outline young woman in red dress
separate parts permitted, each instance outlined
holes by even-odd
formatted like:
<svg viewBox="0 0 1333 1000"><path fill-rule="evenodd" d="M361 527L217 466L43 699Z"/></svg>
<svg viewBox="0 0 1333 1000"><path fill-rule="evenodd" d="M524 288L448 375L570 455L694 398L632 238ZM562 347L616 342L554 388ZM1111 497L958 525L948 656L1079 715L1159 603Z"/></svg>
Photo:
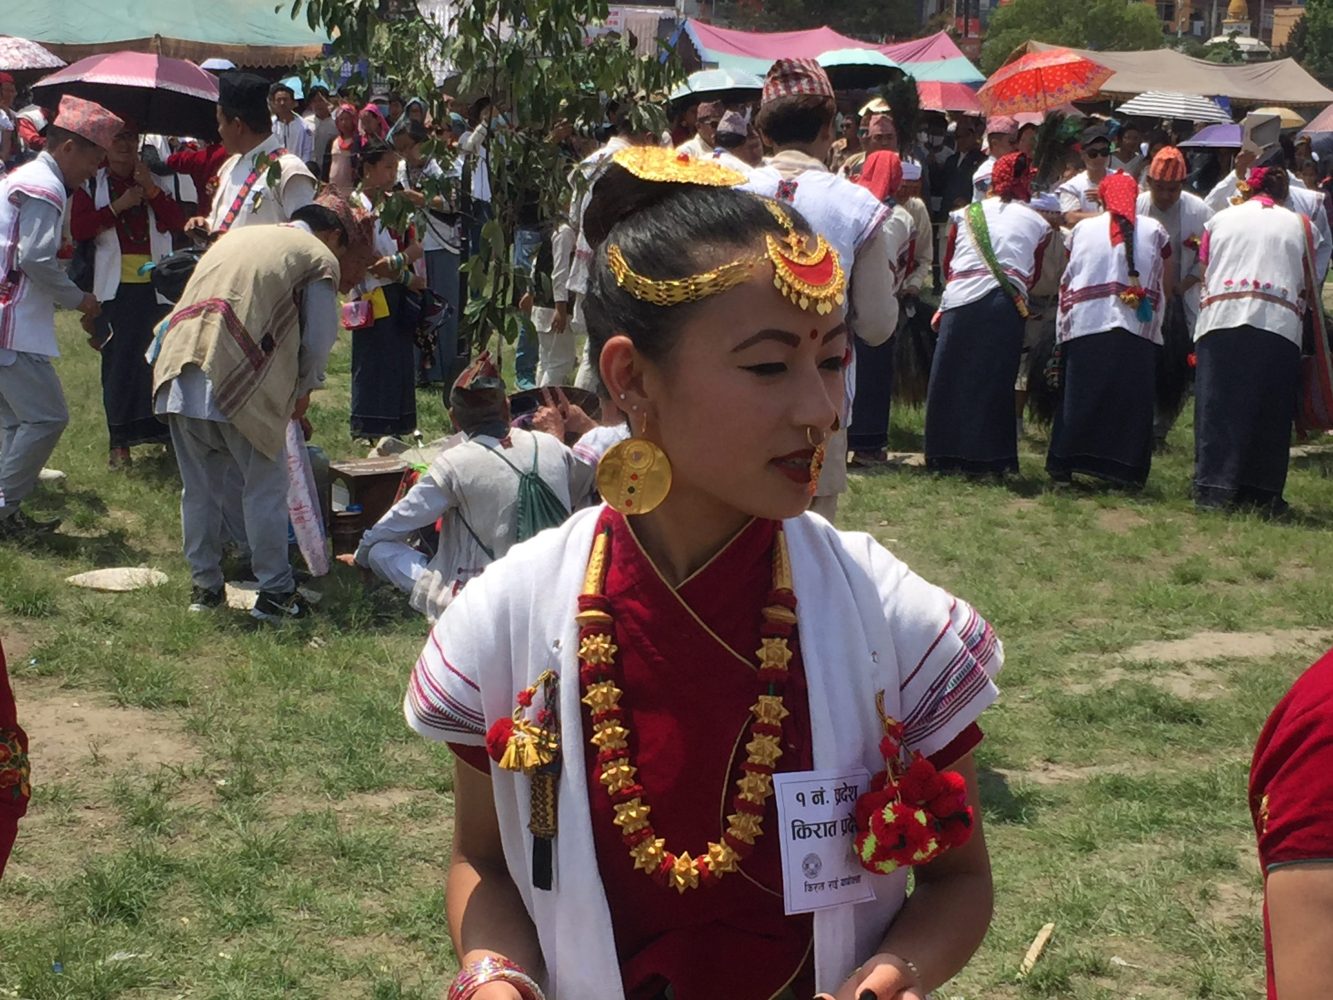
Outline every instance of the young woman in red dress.
<svg viewBox="0 0 1333 1000"><path fill-rule="evenodd" d="M920 1000L964 967L991 921L992 889L971 753L982 736L975 719L993 701L1002 652L991 628L968 604L923 581L866 535L839 532L807 510L824 440L843 415L843 368L851 348L842 308L845 276L834 252L785 206L733 189L743 178L715 164L642 147L619 152L596 188L584 223L597 251L586 302L592 345L608 395L627 415L634 436L602 459L598 484L605 503L519 546L466 587L437 624L414 671L404 708L411 726L457 751L455 834L445 905L461 971L449 994L455 999L762 1000L816 995L845 1000ZM884 771L887 758L902 778L861 799L828 845L870 888L872 899L796 914L802 895L784 890L784 852L795 851L795 876L821 868L810 840L778 821L774 774ZM907 896L907 864L916 864L914 892Z"/></svg>

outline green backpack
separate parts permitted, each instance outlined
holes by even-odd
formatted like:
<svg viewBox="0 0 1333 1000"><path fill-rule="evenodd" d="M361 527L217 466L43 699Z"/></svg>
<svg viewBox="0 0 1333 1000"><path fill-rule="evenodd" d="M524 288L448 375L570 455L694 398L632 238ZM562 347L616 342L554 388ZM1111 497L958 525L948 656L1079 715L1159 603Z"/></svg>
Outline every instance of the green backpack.
<svg viewBox="0 0 1333 1000"><path fill-rule="evenodd" d="M549 528L562 524L568 517L570 512L554 491L538 474L538 445L534 437L534 452L531 471L524 472L507 459L499 450L482 445L507 465L520 477L517 495L517 541L522 542ZM482 542L463 518L464 527L491 560L496 557L491 549Z"/></svg>

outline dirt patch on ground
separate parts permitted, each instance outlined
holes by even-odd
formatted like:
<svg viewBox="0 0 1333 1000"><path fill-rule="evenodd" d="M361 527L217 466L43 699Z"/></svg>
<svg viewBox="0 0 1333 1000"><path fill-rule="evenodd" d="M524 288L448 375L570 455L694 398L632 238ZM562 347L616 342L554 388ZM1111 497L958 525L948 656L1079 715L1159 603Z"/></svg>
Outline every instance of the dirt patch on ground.
<svg viewBox="0 0 1333 1000"><path fill-rule="evenodd" d="M1333 633L1326 629L1287 629L1268 632L1201 632L1182 639L1142 642L1125 650L1119 655L1128 660L1185 663L1228 658L1265 658L1283 654L1323 648L1327 645Z"/></svg>
<svg viewBox="0 0 1333 1000"><path fill-rule="evenodd" d="M1215 670L1188 663L1180 669L1151 671L1138 670L1133 671L1118 667L1111 667L1101 671L1093 681L1066 684L1067 689L1076 694L1090 694L1113 686L1123 681L1152 684L1164 691L1185 700L1204 701L1223 696L1227 691L1226 676Z"/></svg>
<svg viewBox="0 0 1333 1000"><path fill-rule="evenodd" d="M1052 786L1078 781L1083 781L1099 775L1129 773L1135 770L1132 766L1119 764L1077 766L1073 767L1051 762L1041 761L1029 768L1017 769L1007 769L995 768L995 773L1002 775L1008 780L1014 780L1040 786Z"/></svg>
<svg viewBox="0 0 1333 1000"><path fill-rule="evenodd" d="M128 765L141 770L164 764L181 764L191 761L198 753L177 723L168 716L140 709L115 706L104 696L83 690L63 689L55 682L16 679L14 683L20 721L29 736L34 780L58 780L81 774L94 760L112 771Z"/></svg>
<svg viewBox="0 0 1333 1000"><path fill-rule="evenodd" d="M1259 889L1260 882L1256 880L1251 883L1242 884L1228 881L1215 881L1209 887L1209 899L1205 906L1204 917L1210 922L1221 925L1230 925L1260 913L1262 909L1262 895Z"/></svg>
<svg viewBox="0 0 1333 1000"><path fill-rule="evenodd" d="M1148 524L1149 520L1133 510L1121 508L1100 509L1096 516L1097 525L1101 529L1110 533L1121 535L1128 534L1137 528Z"/></svg>

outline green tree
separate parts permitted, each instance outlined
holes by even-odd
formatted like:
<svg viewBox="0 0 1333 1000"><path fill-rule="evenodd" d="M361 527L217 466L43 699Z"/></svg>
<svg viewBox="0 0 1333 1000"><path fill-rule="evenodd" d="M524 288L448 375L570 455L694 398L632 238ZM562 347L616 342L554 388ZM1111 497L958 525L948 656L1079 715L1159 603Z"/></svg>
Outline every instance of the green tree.
<svg viewBox="0 0 1333 1000"><path fill-rule="evenodd" d="M664 94L681 76L677 60L638 56L625 39L607 35L588 42L585 27L605 22L609 12L605 0L474 0L454 5L454 19L446 33L435 20L422 16L413 0L287 0L292 14L334 34L334 59L368 57L374 71L395 80L403 92L428 96L435 116L444 113L432 63L452 67L451 89L468 99L488 94L505 126L492 128L488 146L494 216L482 231L482 244L466 266L469 295L463 316L468 334L480 345L498 335L512 342L520 330L516 302L527 281L511 267L513 240L521 206L538 200L547 219L559 219L570 201L568 175L573 164L554 136L572 131L588 135L604 124L606 94L631 107L636 126L657 131L666 127L663 109L637 97ZM412 210L402 198L383 206L385 219L400 219ZM444 161L444 150L433 151Z"/></svg>
<svg viewBox="0 0 1333 1000"><path fill-rule="evenodd" d="M981 56L981 70L988 75L1004 64L1015 49L1031 40L1078 48L1127 51L1160 48L1163 44L1161 22L1153 5L1125 0L1015 0L1011 4L997 8L992 14Z"/></svg>
<svg viewBox="0 0 1333 1000"><path fill-rule="evenodd" d="M1307 0L1304 15L1295 25L1286 47L1287 54L1296 60L1310 73L1323 81L1333 80L1333 0Z"/></svg>

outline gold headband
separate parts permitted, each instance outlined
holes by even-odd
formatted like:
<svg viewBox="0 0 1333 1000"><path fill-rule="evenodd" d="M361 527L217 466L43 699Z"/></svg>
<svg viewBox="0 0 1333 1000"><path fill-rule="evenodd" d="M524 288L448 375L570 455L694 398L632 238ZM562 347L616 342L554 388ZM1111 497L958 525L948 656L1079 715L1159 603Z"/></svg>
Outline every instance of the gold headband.
<svg viewBox="0 0 1333 1000"><path fill-rule="evenodd" d="M654 279L635 272L625 259L619 245L612 244L607 247L607 263L617 285L638 299L661 307L693 302L728 291L749 279L755 267L767 260L774 266L774 285L782 295L803 310L813 308L819 315L826 315L845 303L845 275L837 254L822 236L817 237L814 248L810 250L808 237L796 231L790 217L779 204L766 200L765 205L788 234L782 240L766 235L766 253L741 257L704 272L678 279Z"/></svg>
<svg viewBox="0 0 1333 1000"><path fill-rule="evenodd" d="M678 153L669 148L649 146L631 146L614 153L612 161L640 179L661 183L687 184L710 187L734 187L745 183L747 179L743 174L711 159L696 159L685 153Z"/></svg>

